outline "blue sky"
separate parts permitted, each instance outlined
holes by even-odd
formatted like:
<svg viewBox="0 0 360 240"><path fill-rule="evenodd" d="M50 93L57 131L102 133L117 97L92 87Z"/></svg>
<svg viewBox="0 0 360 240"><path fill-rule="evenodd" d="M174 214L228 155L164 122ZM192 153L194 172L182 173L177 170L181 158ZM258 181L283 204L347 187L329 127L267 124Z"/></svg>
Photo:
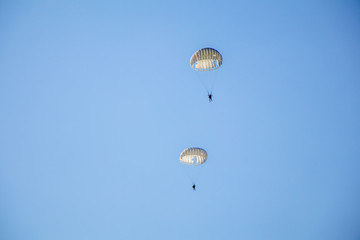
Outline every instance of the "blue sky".
<svg viewBox="0 0 360 240"><path fill-rule="evenodd" d="M0 9L0 239L13 240L110 239L227 239L268 240L359 239L360 235L360 124L360 4L355 1L111 1L1 1ZM207 78L193 71L189 64L190 56L204 46L215 48L224 56L223 66L212 74L214 101L210 104L201 82ZM179 163L179 155L186 147L201 147L208 151L208 161L201 168L191 169L191 173ZM198 190L193 193L191 186L195 178Z"/></svg>

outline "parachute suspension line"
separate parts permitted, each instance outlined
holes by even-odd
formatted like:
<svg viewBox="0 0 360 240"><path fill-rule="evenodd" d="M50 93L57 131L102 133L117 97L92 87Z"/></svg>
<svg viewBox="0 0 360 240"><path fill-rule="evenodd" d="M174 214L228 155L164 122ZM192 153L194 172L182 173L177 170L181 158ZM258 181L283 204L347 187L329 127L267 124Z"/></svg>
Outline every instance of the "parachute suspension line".
<svg viewBox="0 0 360 240"><path fill-rule="evenodd" d="M212 75L212 78L210 80L210 92L212 92L215 85L218 79L218 72L214 72Z"/></svg>
<svg viewBox="0 0 360 240"><path fill-rule="evenodd" d="M199 75L199 73L196 74L198 80L206 91L209 92L209 88L205 82L207 80L205 79Z"/></svg>
<svg viewBox="0 0 360 240"><path fill-rule="evenodd" d="M185 167L187 166L182 166L182 170L185 174L190 182L191 182L193 185L194 181L191 177L188 171L186 171Z"/></svg>
<svg viewBox="0 0 360 240"><path fill-rule="evenodd" d="M209 73L208 79L209 79L210 90L213 91L215 85L217 84L219 76L219 71L221 71L220 69L216 71L212 71L210 75Z"/></svg>
<svg viewBox="0 0 360 240"><path fill-rule="evenodd" d="M214 87L215 81L215 79L211 79L210 82L210 92L212 93Z"/></svg>
<svg viewBox="0 0 360 240"><path fill-rule="evenodd" d="M182 168L182 170L186 176L187 180L188 178L188 183L195 184L199 183L202 177L204 170L203 172L203 167L205 166L181 166Z"/></svg>

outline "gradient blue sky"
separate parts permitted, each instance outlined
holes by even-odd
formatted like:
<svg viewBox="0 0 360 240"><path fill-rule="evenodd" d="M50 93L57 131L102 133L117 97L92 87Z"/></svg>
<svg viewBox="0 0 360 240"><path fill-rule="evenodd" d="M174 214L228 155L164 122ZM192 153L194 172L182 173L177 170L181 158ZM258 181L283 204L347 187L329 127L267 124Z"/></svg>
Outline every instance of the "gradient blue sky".
<svg viewBox="0 0 360 240"><path fill-rule="evenodd" d="M4 1L0 1L0 240L190 239L301 240L356 240L360 237L360 3L356 1L71 1ZM213 103L208 104L206 92L196 73L190 68L189 60L194 51L204 47L219 49L224 59L222 68L217 71ZM208 150L208 162L196 172L197 192L192 191L191 182L178 160L182 149L194 146Z"/></svg>

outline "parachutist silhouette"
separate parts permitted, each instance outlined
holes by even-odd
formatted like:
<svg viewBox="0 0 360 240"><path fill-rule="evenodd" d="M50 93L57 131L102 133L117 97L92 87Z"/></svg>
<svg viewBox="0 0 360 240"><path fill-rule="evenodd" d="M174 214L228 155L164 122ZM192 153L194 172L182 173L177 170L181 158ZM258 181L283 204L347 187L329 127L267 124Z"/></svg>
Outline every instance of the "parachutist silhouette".
<svg viewBox="0 0 360 240"><path fill-rule="evenodd" d="M196 187L194 183L192 187L194 191L196 191Z"/></svg>
<svg viewBox="0 0 360 240"><path fill-rule="evenodd" d="M209 102L212 102L212 93L208 93Z"/></svg>

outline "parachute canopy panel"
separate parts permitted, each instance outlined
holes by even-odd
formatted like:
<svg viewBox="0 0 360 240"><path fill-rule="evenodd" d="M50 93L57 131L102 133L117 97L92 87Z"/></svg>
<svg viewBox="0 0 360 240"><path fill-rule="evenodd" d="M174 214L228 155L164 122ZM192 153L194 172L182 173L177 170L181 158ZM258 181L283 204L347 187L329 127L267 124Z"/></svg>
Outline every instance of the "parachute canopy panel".
<svg viewBox="0 0 360 240"><path fill-rule="evenodd" d="M222 65L222 60L223 62L222 56L217 50L210 48L204 48L199 50L193 54L190 60L190 64L194 71L209 71L214 70L218 68Z"/></svg>
<svg viewBox="0 0 360 240"><path fill-rule="evenodd" d="M184 150L183 150L181 154L180 155L180 162L184 163L185 164L195 166L203 164L207 159L207 153L204 149L198 148L188 148Z"/></svg>

